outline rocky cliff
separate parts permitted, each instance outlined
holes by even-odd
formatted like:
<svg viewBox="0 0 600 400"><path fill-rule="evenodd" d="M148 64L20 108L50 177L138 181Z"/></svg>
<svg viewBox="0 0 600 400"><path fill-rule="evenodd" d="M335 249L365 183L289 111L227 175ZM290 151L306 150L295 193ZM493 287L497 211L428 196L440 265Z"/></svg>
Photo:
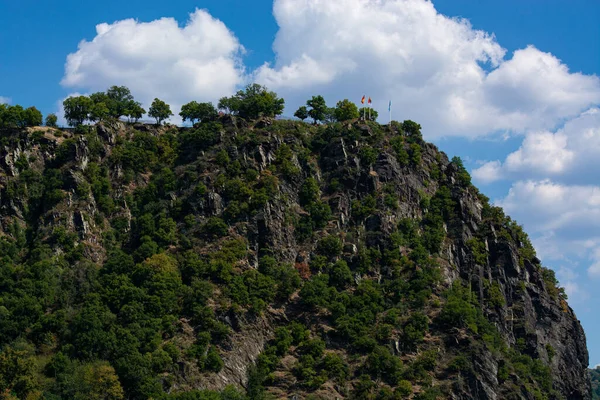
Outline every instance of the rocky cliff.
<svg viewBox="0 0 600 400"><path fill-rule="evenodd" d="M183 128L113 123L67 131L44 127L0 132L0 389L6 396L64 398L105 393L110 398L318 398L591 399L585 335L552 271L543 267L523 230L470 184L470 178L459 159L448 160L447 156L421 138L420 126L410 121L384 126L356 121L317 126L297 122L264 120L250 123L227 116L216 121Z"/></svg>

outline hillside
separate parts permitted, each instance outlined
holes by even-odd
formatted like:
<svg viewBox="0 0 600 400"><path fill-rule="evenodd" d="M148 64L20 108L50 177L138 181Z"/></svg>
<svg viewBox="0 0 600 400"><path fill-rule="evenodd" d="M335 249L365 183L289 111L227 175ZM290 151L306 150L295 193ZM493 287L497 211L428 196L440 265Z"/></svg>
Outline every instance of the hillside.
<svg viewBox="0 0 600 400"><path fill-rule="evenodd" d="M600 368L597 367L596 369L591 369L589 370L589 374L591 379L592 389L592 399L597 400L595 399L600 399Z"/></svg>
<svg viewBox="0 0 600 400"><path fill-rule="evenodd" d="M407 121L386 126L357 120L319 125L265 118L249 121L227 115L187 128L106 122L70 130L41 127L3 129L0 135L0 390L4 398L187 399L339 398L344 399L591 399L585 335L552 271L543 267L524 231L474 187L459 158L452 160L422 138L419 124Z"/></svg>

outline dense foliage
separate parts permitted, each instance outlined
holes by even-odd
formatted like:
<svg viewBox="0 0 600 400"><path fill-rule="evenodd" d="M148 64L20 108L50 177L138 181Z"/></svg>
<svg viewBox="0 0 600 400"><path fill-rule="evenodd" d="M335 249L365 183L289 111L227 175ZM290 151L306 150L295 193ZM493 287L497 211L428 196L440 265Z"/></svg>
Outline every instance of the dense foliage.
<svg viewBox="0 0 600 400"><path fill-rule="evenodd" d="M217 107L245 119L256 119L260 117L274 117L279 115L283 112L284 106L284 99L278 97L276 93L269 91L266 87L256 84L250 84L243 90L238 91L234 96L221 98Z"/></svg>
<svg viewBox="0 0 600 400"><path fill-rule="evenodd" d="M34 107L30 107L25 109L20 105L16 105L0 104L0 128L19 128L37 126L42 124L42 120L43 118L41 112Z"/></svg>
<svg viewBox="0 0 600 400"><path fill-rule="evenodd" d="M1 198L19 199L24 220L13 219L6 233L0 236L0 394L8 398L205 399L264 399L284 381L283 376L293 377L292 390L316 394L326 386L344 396L358 399L445 398L454 387L446 383L473 376L475 356L483 352L500 360L498 378L508 393L516 387L545 399L555 395L548 365L522 348L509 348L483 310L504 305L503 288L494 280L477 289L469 282L447 285L442 277L443 249L462 240L461 199L477 193L460 159L433 159L416 122L407 121L384 127L371 121L348 124L333 123L315 126L295 121L277 121L265 127L236 128L235 122L219 117L211 103L187 103L180 116L196 124L192 128L146 127L144 131L131 129L113 139L101 137L93 130L61 134L51 158L41 167L26 159L17 160L18 175L2 188ZM273 333L248 375L247 389L228 385L219 392L193 389L186 381L221 373L236 346L266 323L273 323ZM113 86L107 93L66 99L65 110L70 123L132 115L133 96L125 89ZM264 87L252 85L232 97L221 99L219 108L246 119L280 115L284 102ZM422 183L423 193L412 193L393 179L381 185L370 185L371 170L384 152L407 174L424 170L432 181ZM532 263L536 254L521 228L481 196L484 220L496 225L500 236L520 243L521 263ZM346 100L330 111L321 96L312 97L297 117L325 121L329 112L338 121L357 118L358 109ZM483 230L463 245L474 266L489 263ZM149 112L160 124L172 111L157 98ZM553 275L540 267L549 291L554 297L565 298ZM342 137L356 142L346 158L335 151ZM295 259L283 257L288 245L302 250ZM398 212L403 207L414 207L415 219ZM86 142L86 164L82 166L80 142ZM73 224L56 217L71 213ZM278 313L290 313L284 318L272 319Z"/></svg>

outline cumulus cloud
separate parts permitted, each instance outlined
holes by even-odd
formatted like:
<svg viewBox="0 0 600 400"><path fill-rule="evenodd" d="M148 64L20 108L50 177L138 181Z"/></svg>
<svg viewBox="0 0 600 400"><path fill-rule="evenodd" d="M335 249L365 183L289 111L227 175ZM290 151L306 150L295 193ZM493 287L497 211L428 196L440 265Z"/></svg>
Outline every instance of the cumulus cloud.
<svg viewBox="0 0 600 400"><path fill-rule="evenodd" d="M0 104L10 104L11 102L11 98L2 96L0 96Z"/></svg>
<svg viewBox="0 0 600 400"><path fill-rule="evenodd" d="M65 67L65 74L61 82L65 87L82 89L87 92L105 90L112 85L124 85L130 88L135 97L148 107L155 96L171 104L173 111L178 111L180 105L192 100L203 101L214 101L222 96L231 94L243 80L244 72L240 59L244 49L232 32L221 21L214 18L204 10L197 10L191 14L185 26L179 27L178 22L172 18L163 18L149 22L141 22L131 19L118 21L111 24L103 23L96 26L96 36L90 41L81 41L76 52L68 55Z"/></svg>
<svg viewBox="0 0 600 400"><path fill-rule="evenodd" d="M480 167L472 171L473 178L479 182L486 183L490 183L498 180L502 178L502 164L498 161L494 161L490 162L487 162Z"/></svg>
<svg viewBox="0 0 600 400"><path fill-rule="evenodd" d="M506 197L495 203L500 206L510 215L523 225L526 231L537 237L533 243L541 258L560 261L564 281L571 284L569 288L575 292L578 288L573 268L577 266L573 259L585 259L589 266L587 272L590 277L600 278L600 187L589 185L568 185L556 183L549 180L535 181L519 181L513 184Z"/></svg>
<svg viewBox="0 0 600 400"><path fill-rule="evenodd" d="M320 0L275 0L273 11L279 27L274 46L277 57L274 65L265 64L255 72L254 78L284 95L290 108L295 108L313 94L323 94L331 102L344 98L359 99L364 93L374 98L374 106L386 115L388 100L393 100L395 119L411 118L420 122L428 138L450 135L476 136L499 131L517 131L551 129L564 118L574 117L600 100L600 81L598 77L569 72L567 66L554 56L530 46L515 52L510 59L505 59L505 51L492 35L472 28L468 21L440 15L429 0L343 0L324 2Z"/></svg>
<svg viewBox="0 0 600 400"><path fill-rule="evenodd" d="M489 183L500 179L518 176L541 177L576 177L579 182L597 182L599 176L595 173L600 165L600 108L593 107L575 118L566 122L564 127L553 133L548 131L540 131L527 133L523 142L519 149L507 156L504 162L497 160L488 162L473 171L474 178L481 183Z"/></svg>
<svg viewBox="0 0 600 400"><path fill-rule="evenodd" d="M581 229L584 236L589 236L593 231L600 236L600 186L585 186L565 185L546 180L542 181L520 181L513 184L507 196L502 200L498 202L509 214L524 217L538 229L542 231L574 229Z"/></svg>

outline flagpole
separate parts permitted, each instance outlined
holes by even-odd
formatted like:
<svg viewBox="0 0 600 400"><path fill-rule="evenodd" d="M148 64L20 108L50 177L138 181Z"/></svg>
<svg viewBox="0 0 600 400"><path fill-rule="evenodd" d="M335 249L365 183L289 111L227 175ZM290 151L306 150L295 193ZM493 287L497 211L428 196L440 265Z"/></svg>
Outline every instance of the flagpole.
<svg viewBox="0 0 600 400"><path fill-rule="evenodd" d="M366 95L363 95L362 100L361 98L361 103L363 106L363 121L365 118L365 111L364 104Z"/></svg>

